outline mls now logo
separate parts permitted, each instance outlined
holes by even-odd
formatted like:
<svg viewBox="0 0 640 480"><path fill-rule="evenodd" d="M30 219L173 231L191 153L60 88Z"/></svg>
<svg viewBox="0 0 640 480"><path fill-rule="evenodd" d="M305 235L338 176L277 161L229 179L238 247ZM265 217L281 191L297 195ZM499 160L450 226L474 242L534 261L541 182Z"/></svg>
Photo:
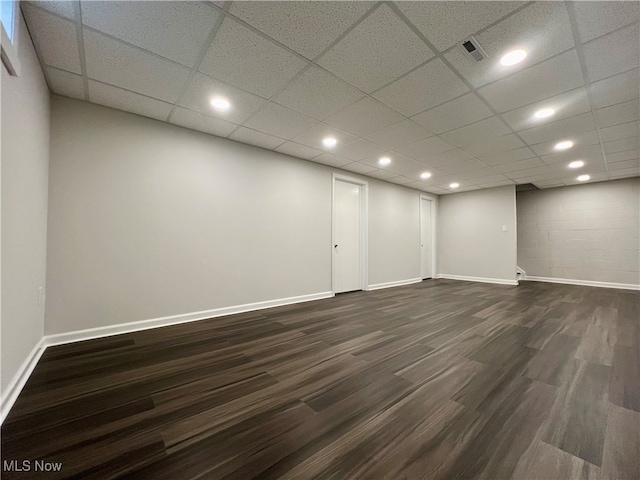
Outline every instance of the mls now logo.
<svg viewBox="0 0 640 480"><path fill-rule="evenodd" d="M29 460L24 460L20 461L16 460L3 460L3 471L8 472L27 472L31 471L40 472L57 472L62 470L62 462L48 462L41 460L36 460L33 462Z"/></svg>

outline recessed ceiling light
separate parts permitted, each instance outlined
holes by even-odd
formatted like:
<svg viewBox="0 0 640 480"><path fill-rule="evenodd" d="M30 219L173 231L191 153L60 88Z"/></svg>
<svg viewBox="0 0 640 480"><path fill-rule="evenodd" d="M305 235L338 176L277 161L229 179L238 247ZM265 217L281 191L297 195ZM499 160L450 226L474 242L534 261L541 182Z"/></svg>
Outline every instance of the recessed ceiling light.
<svg viewBox="0 0 640 480"><path fill-rule="evenodd" d="M572 162L568 165L570 169L571 168L575 169L576 168L580 168L584 166L584 162L580 160L577 160Z"/></svg>
<svg viewBox="0 0 640 480"><path fill-rule="evenodd" d="M502 57L500 61L503 66L511 66L516 64L522 61L527 55L526 51L520 49L509 52Z"/></svg>
<svg viewBox="0 0 640 480"><path fill-rule="evenodd" d="M555 151L556 150L565 150L570 148L575 144L571 141L562 141L558 143L554 146Z"/></svg>
<svg viewBox="0 0 640 480"><path fill-rule="evenodd" d="M423 172L422 174L421 172L420 178L425 179L427 179L431 177L431 173L429 172Z"/></svg>
<svg viewBox="0 0 640 480"><path fill-rule="evenodd" d="M337 139L333 137L327 137L323 139L322 142L324 146L330 148L334 147L337 143Z"/></svg>
<svg viewBox="0 0 640 480"><path fill-rule="evenodd" d="M534 113L534 118L539 119L547 118L555 114L555 110L552 108L544 108L539 110Z"/></svg>
<svg viewBox="0 0 640 480"><path fill-rule="evenodd" d="M459 187L459 183L455 183L455 182L449 185L450 188L454 189Z"/></svg>
<svg viewBox="0 0 640 480"><path fill-rule="evenodd" d="M385 166L383 165L388 165L391 163L391 159L388 157L381 157L378 162L379 164Z"/></svg>
<svg viewBox="0 0 640 480"><path fill-rule="evenodd" d="M577 177L577 180L582 182L587 181L590 179L590 176L586 174L585 174Z"/></svg>
<svg viewBox="0 0 640 480"><path fill-rule="evenodd" d="M231 105L229 101L223 98L219 97L216 97L211 100L211 104L214 109L221 111L226 111L230 109Z"/></svg>

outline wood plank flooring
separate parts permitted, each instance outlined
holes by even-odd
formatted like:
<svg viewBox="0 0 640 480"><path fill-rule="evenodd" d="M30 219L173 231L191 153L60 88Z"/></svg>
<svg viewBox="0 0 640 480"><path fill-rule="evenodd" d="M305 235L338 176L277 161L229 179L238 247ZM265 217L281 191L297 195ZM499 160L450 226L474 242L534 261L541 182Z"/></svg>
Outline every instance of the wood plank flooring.
<svg viewBox="0 0 640 480"><path fill-rule="evenodd" d="M2 427L3 478L162 479L570 479L640 479L640 292L527 282L515 287L431 279L418 284L370 292L347 293L334 298L48 348ZM34 460L63 463L59 472L34 472ZM10 460L32 460L30 472L5 471Z"/></svg>

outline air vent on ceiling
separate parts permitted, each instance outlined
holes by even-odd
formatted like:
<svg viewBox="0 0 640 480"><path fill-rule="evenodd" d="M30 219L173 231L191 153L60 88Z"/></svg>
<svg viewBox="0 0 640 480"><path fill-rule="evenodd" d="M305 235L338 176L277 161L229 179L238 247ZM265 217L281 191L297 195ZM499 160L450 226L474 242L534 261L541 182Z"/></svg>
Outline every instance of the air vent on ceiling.
<svg viewBox="0 0 640 480"><path fill-rule="evenodd" d="M481 61L488 56L487 54L474 37L470 37L470 38L464 41L460 45L461 49L468 57L477 62Z"/></svg>
<svg viewBox="0 0 640 480"><path fill-rule="evenodd" d="M523 184L517 184L516 187L516 192L526 191L535 190L539 190L539 188L533 184L531 183L527 183Z"/></svg>

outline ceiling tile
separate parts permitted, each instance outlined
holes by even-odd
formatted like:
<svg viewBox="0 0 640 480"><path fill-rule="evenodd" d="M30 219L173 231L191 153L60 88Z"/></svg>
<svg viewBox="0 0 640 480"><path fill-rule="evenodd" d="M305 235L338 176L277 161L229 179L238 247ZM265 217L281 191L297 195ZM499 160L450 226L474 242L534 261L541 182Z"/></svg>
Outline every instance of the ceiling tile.
<svg viewBox="0 0 640 480"><path fill-rule="evenodd" d="M163 1L159 2L131 1L82 1L81 6L83 24L149 51L189 67L193 67L203 46L220 15L216 10L200 2Z"/></svg>
<svg viewBox="0 0 640 480"><path fill-rule="evenodd" d="M441 104L468 91L466 85L439 59L435 59L375 93L374 96L387 105L406 116L412 116L431 107Z"/></svg>
<svg viewBox="0 0 640 480"><path fill-rule="evenodd" d="M385 171L393 172L397 175L413 175L426 170L426 166L418 162L395 152L385 152L384 154L366 158L361 160L362 163L378 168ZM391 163L389 165L379 166L378 160L381 155L387 156L391 159Z"/></svg>
<svg viewBox="0 0 640 480"><path fill-rule="evenodd" d="M499 153L495 153L485 157L478 158L485 163L489 165L500 165L509 163L521 160L529 159L535 157L535 153L527 147L517 149Z"/></svg>
<svg viewBox="0 0 640 480"><path fill-rule="evenodd" d="M625 161L619 162L612 162L608 161L608 167L609 171L621 170L633 168L640 168L640 152L636 151L636 156L637 158Z"/></svg>
<svg viewBox="0 0 640 480"><path fill-rule="evenodd" d="M316 62L348 82L369 93L392 81L435 55L408 26L387 6L383 4L344 37Z"/></svg>
<svg viewBox="0 0 640 480"><path fill-rule="evenodd" d="M629 160L634 159L640 158L640 152L637 150L628 150L626 151L607 154L607 162L610 163L620 162Z"/></svg>
<svg viewBox="0 0 640 480"><path fill-rule="evenodd" d="M60 95L84 100L85 96L84 91L83 77L81 76L51 67L45 67L52 92Z"/></svg>
<svg viewBox="0 0 640 480"><path fill-rule="evenodd" d="M510 76L483 87L479 91L498 111L503 112L525 105L580 87L584 84L581 68L575 50L572 50L516 73ZM549 81L552 77L553 81Z"/></svg>
<svg viewBox="0 0 640 480"><path fill-rule="evenodd" d="M600 130L601 137L603 142L607 142L619 140L630 137L637 136L640 134L640 122L635 121L604 128Z"/></svg>
<svg viewBox="0 0 640 480"><path fill-rule="evenodd" d="M29 1L28 4L31 5L35 5L48 11L64 17L75 21L75 9L74 4L78 2L73 1L57 0L52 0L50 1ZM27 2L22 2L23 6Z"/></svg>
<svg viewBox="0 0 640 480"><path fill-rule="evenodd" d="M233 130L237 128L237 125L229 122L180 107L177 107L170 119L170 123L206 133L222 137L227 137Z"/></svg>
<svg viewBox="0 0 640 480"><path fill-rule="evenodd" d="M597 163L603 161L602 150L599 144L590 145L579 147L575 147L572 149L562 152L555 152L541 157L546 164L555 164L562 163L567 164L574 160L582 160L586 162L593 162Z"/></svg>
<svg viewBox="0 0 640 480"><path fill-rule="evenodd" d="M312 161L335 167L341 167L348 164L353 163L351 160L329 153L324 153L310 160Z"/></svg>
<svg viewBox="0 0 640 480"><path fill-rule="evenodd" d="M363 174L368 174L374 171L376 171L375 167L357 162L353 162L348 164L341 167L340 168L353 172Z"/></svg>
<svg viewBox="0 0 640 480"><path fill-rule="evenodd" d="M336 154L355 161L375 155L380 154L386 150L386 148L363 139L360 138L345 145L341 145L335 149Z"/></svg>
<svg viewBox="0 0 640 480"><path fill-rule="evenodd" d="M165 121L172 107L171 104L112 86L89 80L89 100L94 103L153 118Z"/></svg>
<svg viewBox="0 0 640 480"><path fill-rule="evenodd" d="M542 189L560 186L564 186L564 184L561 180L553 179L555 180L538 181L534 183L537 187Z"/></svg>
<svg viewBox="0 0 640 480"><path fill-rule="evenodd" d="M638 99L595 110L598 123L601 128L637 120L640 119L640 101Z"/></svg>
<svg viewBox="0 0 640 480"><path fill-rule="evenodd" d="M229 138L243 143L267 149L272 149L285 142L285 140L259 131L244 127L239 127L234 133L229 136Z"/></svg>
<svg viewBox="0 0 640 480"><path fill-rule="evenodd" d="M499 174L495 174L481 177L474 177L467 180L473 181L476 185L487 184L491 184L498 183L509 184L514 183L504 175Z"/></svg>
<svg viewBox="0 0 640 480"><path fill-rule="evenodd" d="M492 188L509 185L513 185L515 182L507 178L506 180L493 182L485 183L477 183L477 187L478 186L482 188Z"/></svg>
<svg viewBox="0 0 640 480"><path fill-rule="evenodd" d="M593 104L595 108L600 108L640 97L640 69L634 69L599 81L591 84L591 95Z"/></svg>
<svg viewBox="0 0 640 480"><path fill-rule="evenodd" d="M170 61L145 52L98 33L84 29L84 40L87 74L89 78L139 93L168 102L175 102L189 74L188 69Z"/></svg>
<svg viewBox="0 0 640 480"><path fill-rule="evenodd" d="M427 130L413 122L408 120L401 120L401 121L383 128L367 136L366 139L384 147L391 149L427 138L434 135Z"/></svg>
<svg viewBox="0 0 640 480"><path fill-rule="evenodd" d="M523 160L515 161L504 164L496 165L492 166L495 171L503 173L514 172L519 170L523 170L543 166L544 164L540 159L536 158L531 158Z"/></svg>
<svg viewBox="0 0 640 480"><path fill-rule="evenodd" d="M610 173L610 179L615 179L635 177L640 176L640 168L630 168L632 169L618 170Z"/></svg>
<svg viewBox="0 0 640 480"><path fill-rule="evenodd" d="M293 138L293 141L313 148L330 152L334 151L337 146L343 145L348 143L354 141L357 137L325 123L319 123ZM326 147L323 145L322 140L327 137L332 137L336 139L337 143L336 147Z"/></svg>
<svg viewBox="0 0 640 480"><path fill-rule="evenodd" d="M315 157L323 153L322 151L294 142L289 141L284 143L277 148L276 147L276 151L292 156L305 159L310 159Z"/></svg>
<svg viewBox="0 0 640 480"><path fill-rule="evenodd" d="M555 140L559 141L564 138L577 134L589 132L595 130L595 124L592 113L588 112L576 116L553 122L519 132L520 137L529 144L536 144Z"/></svg>
<svg viewBox="0 0 640 480"><path fill-rule="evenodd" d="M415 160L428 160L430 156L434 156L440 153L455 149L455 147L438 137L432 137L427 139L400 147L399 147L394 150Z"/></svg>
<svg viewBox="0 0 640 480"><path fill-rule="evenodd" d="M584 55L587 73L591 82L596 81L640 66L640 37L639 22L625 28L606 35L584 45Z"/></svg>
<svg viewBox="0 0 640 480"><path fill-rule="evenodd" d="M313 66L306 70L272 100L277 103L319 120L323 120L362 98L364 94L354 87L344 82L333 75L319 68Z"/></svg>
<svg viewBox="0 0 640 480"><path fill-rule="evenodd" d="M535 127L583 113L590 112L591 108L585 88L578 88L578 89L546 99L542 101L504 113L502 117L514 130L518 131ZM543 108L553 108L556 112L553 116L545 119L536 119L533 115L536 111Z"/></svg>
<svg viewBox="0 0 640 480"><path fill-rule="evenodd" d="M187 108L210 116L214 116L230 122L238 124L242 123L256 110L265 103L265 100L252 94L243 91L200 73L195 73L179 105ZM228 99L232 105L230 110L226 112L219 112L212 108L210 104L211 98L217 96L224 97Z"/></svg>
<svg viewBox="0 0 640 480"><path fill-rule="evenodd" d="M279 1L277 2L233 2L229 10L231 14L240 18L276 40L310 59L314 58L323 51L371 8L373 2L319 2L297 1Z"/></svg>
<svg viewBox="0 0 640 480"><path fill-rule="evenodd" d="M293 110L287 108L271 102L252 116L245 124L248 127L275 136L286 139L290 139L317 124L317 120L313 119Z"/></svg>
<svg viewBox="0 0 640 480"><path fill-rule="evenodd" d="M467 2L454 1L448 2L440 1L438 2L398 2L397 6L437 49L441 51L465 39L470 35L498 20L526 2L493 2L489 1Z"/></svg>
<svg viewBox="0 0 640 480"><path fill-rule="evenodd" d="M437 168L447 174L458 174L465 171L477 171L475 170L486 168L484 164L474 159L468 159L454 162L450 162L442 165Z"/></svg>
<svg viewBox="0 0 640 480"><path fill-rule="evenodd" d="M593 131L574 135L567 139L573 141L575 145L572 149L566 151L563 153L573 154L576 150L586 146L597 145L600 141L597 132ZM558 141L557 139L555 140L534 145L530 147L537 155L544 155L556 153L554 148Z"/></svg>
<svg viewBox="0 0 640 480"><path fill-rule="evenodd" d="M496 117L492 117L455 130L442 134L442 138L448 142L460 147L481 142L504 135L510 132L503 122Z"/></svg>
<svg viewBox="0 0 640 480"><path fill-rule="evenodd" d="M255 94L268 98L284 87L307 63L294 54L233 20L226 18L199 66L199 71Z"/></svg>
<svg viewBox="0 0 640 480"><path fill-rule="evenodd" d="M482 142L463 147L464 150L470 154L477 157L482 156L486 156L501 152L520 148L525 146L524 142L514 134L508 134Z"/></svg>
<svg viewBox="0 0 640 480"><path fill-rule="evenodd" d="M606 154L621 152L629 150L637 150L640 146L640 138L637 136L633 137L627 138L624 139L610 142L605 142L603 145Z"/></svg>
<svg viewBox="0 0 640 480"><path fill-rule="evenodd" d="M428 155L426 158L418 160L429 165L433 167L440 167L441 165L445 165L449 163L473 159L473 157L466 153L461 150L453 149L455 150L451 150L433 155Z"/></svg>
<svg viewBox="0 0 640 480"><path fill-rule="evenodd" d="M402 117L388 108L368 97L364 98L326 119L326 123L358 136L365 136L384 127L402 120Z"/></svg>
<svg viewBox="0 0 640 480"><path fill-rule="evenodd" d="M407 185L411 184L415 182L415 179L406 177L404 176L395 176L397 177L393 177L388 180L389 182L401 185Z"/></svg>
<svg viewBox="0 0 640 480"><path fill-rule="evenodd" d="M394 173L389 171L381 170L375 170L367 173L367 176L383 180L387 180L396 176L398 176Z"/></svg>
<svg viewBox="0 0 640 480"><path fill-rule="evenodd" d="M75 22L57 17L42 10L33 7L28 4L23 4L22 9L39 56L43 63L60 69L79 74L81 73L81 67Z"/></svg>
<svg viewBox="0 0 640 480"><path fill-rule="evenodd" d="M629 23L636 22L640 17L640 3L633 1L623 2L601 1L578 1L572 3L581 41L585 42L619 28Z"/></svg>
<svg viewBox="0 0 640 480"><path fill-rule="evenodd" d="M437 134L458 128L488 117L493 115L490 109L473 93L468 93L458 98L416 115L411 118L413 120Z"/></svg>
<svg viewBox="0 0 640 480"><path fill-rule="evenodd" d="M568 14L564 2L536 2L474 37L489 57L481 62L477 62L464 55L461 49L454 49L445 56L459 72L474 86L478 87L515 73L574 47L574 42ZM528 52L527 57L517 65L506 67L499 62L502 56L515 48L520 48Z"/></svg>

